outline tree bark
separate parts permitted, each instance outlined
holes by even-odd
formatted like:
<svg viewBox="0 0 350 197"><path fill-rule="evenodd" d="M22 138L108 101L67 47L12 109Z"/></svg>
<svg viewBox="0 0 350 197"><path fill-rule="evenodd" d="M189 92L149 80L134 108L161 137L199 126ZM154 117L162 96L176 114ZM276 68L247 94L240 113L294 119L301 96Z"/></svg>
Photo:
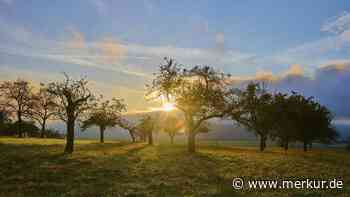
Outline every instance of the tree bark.
<svg viewBox="0 0 350 197"><path fill-rule="evenodd" d="M148 134L148 143L149 145L153 145L153 133L151 130Z"/></svg>
<svg viewBox="0 0 350 197"><path fill-rule="evenodd" d="M265 144L265 140L264 136L260 136L260 150L261 152L264 151L265 147L264 142Z"/></svg>
<svg viewBox="0 0 350 197"><path fill-rule="evenodd" d="M43 120L41 131L41 136L39 137L44 138L45 137L46 125L46 120Z"/></svg>
<svg viewBox="0 0 350 197"><path fill-rule="evenodd" d="M304 142L304 146L303 146L304 148L304 152L307 152L307 146L308 144L305 140Z"/></svg>
<svg viewBox="0 0 350 197"><path fill-rule="evenodd" d="M100 128L100 143L104 143L104 134L105 128L101 127Z"/></svg>
<svg viewBox="0 0 350 197"><path fill-rule="evenodd" d="M64 152L70 154L73 152L74 148L74 130L75 122L74 118L70 117L68 117L67 125L67 129L66 144Z"/></svg>
<svg viewBox="0 0 350 197"><path fill-rule="evenodd" d="M286 139L284 143L284 150L287 151L289 147L289 141Z"/></svg>
<svg viewBox="0 0 350 197"><path fill-rule="evenodd" d="M171 135L170 136L171 145L175 144L174 143L174 137L175 136Z"/></svg>
<svg viewBox="0 0 350 197"><path fill-rule="evenodd" d="M189 130L188 135L188 150L190 153L194 153L196 151L195 146L195 132L193 130Z"/></svg>
<svg viewBox="0 0 350 197"><path fill-rule="evenodd" d="M266 137L264 136L260 136L260 150L261 152L265 150L266 146Z"/></svg>
<svg viewBox="0 0 350 197"><path fill-rule="evenodd" d="M129 133L133 143L134 142L136 141L135 138L134 132L131 130L129 130Z"/></svg>
<svg viewBox="0 0 350 197"><path fill-rule="evenodd" d="M23 137L22 126L22 116L21 112L17 112L18 123L17 127L18 137L21 138Z"/></svg>

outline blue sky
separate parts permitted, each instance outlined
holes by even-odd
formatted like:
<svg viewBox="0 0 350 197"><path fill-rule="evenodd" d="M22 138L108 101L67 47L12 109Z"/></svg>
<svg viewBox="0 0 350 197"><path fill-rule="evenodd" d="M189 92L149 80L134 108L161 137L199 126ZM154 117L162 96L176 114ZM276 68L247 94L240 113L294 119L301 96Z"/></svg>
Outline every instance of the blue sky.
<svg viewBox="0 0 350 197"><path fill-rule="evenodd" d="M92 82L93 88L99 93L104 93L107 97L116 96L125 98L131 110L145 110L146 103L142 98L145 83L150 81L153 73L164 56L174 57L181 63L188 65L206 64L231 74L240 79L254 78L262 75L276 78L291 74L313 77L320 68L331 65L340 67L349 65L350 23L350 4L349 0L281 1L270 0L184 1L136 0L121 1L113 0L0 0L0 79L26 78L34 82L56 80L62 78L61 71L77 77L86 75Z"/></svg>

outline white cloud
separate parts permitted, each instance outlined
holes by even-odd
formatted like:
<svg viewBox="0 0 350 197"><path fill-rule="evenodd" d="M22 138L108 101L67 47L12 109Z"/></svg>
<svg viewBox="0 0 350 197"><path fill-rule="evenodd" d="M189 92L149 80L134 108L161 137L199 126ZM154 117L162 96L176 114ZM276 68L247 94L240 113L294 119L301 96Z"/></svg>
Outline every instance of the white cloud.
<svg viewBox="0 0 350 197"><path fill-rule="evenodd" d="M225 49L225 37L224 33L220 32L219 32L215 34L215 40L216 48L219 52L223 52Z"/></svg>
<svg viewBox="0 0 350 197"><path fill-rule="evenodd" d="M98 13L98 14L103 15L107 14L108 10L108 6L105 1L106 0L90 0L90 1L92 4L96 9Z"/></svg>
<svg viewBox="0 0 350 197"><path fill-rule="evenodd" d="M238 63L252 57L252 55L230 50L226 50L219 54L216 49L188 48L184 48L172 46L148 46L140 44L130 43L122 43L111 37L104 37L94 40L87 40L83 33L74 28L68 28L61 40L54 40L48 39L43 35L33 32L29 29L13 25L0 20L0 24L7 28L0 29L0 35L5 35L1 36L8 41L0 46L0 53L34 58L75 65L93 67L98 69L111 70L128 74L147 78L152 76L151 74L156 70L163 57L172 57L176 59L181 63L188 65L204 64L214 66L223 69L228 66ZM217 42L223 44L224 40L224 35L218 34Z"/></svg>
<svg viewBox="0 0 350 197"><path fill-rule="evenodd" d="M331 18L324 23L321 28L321 31L334 33L335 34L341 34L341 33L350 29L350 13L346 11L339 15Z"/></svg>

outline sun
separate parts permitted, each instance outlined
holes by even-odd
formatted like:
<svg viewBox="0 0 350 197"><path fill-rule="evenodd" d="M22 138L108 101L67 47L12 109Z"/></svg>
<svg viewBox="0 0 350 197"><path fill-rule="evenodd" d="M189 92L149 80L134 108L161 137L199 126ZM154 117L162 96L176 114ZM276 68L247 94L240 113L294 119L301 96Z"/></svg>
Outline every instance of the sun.
<svg viewBox="0 0 350 197"><path fill-rule="evenodd" d="M162 107L162 110L165 111L171 111L175 109L175 105L172 103L164 103Z"/></svg>

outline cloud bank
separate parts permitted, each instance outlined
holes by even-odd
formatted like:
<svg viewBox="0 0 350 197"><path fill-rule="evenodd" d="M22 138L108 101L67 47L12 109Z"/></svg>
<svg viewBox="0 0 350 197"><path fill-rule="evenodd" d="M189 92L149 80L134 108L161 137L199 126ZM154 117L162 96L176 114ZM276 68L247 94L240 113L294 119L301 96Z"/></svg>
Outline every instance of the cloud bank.
<svg viewBox="0 0 350 197"><path fill-rule="evenodd" d="M346 117L350 117L350 93L349 89L350 79L350 60L333 60L317 68L312 76L305 75L301 66L299 65L291 65L288 70L275 76L270 72L265 71L263 72L258 72L255 77L235 78L234 82L235 86L243 86L250 81L263 81L267 83L269 92L281 92L290 93L291 91L295 91L307 96L312 96L322 104L328 106L337 118Z"/></svg>

